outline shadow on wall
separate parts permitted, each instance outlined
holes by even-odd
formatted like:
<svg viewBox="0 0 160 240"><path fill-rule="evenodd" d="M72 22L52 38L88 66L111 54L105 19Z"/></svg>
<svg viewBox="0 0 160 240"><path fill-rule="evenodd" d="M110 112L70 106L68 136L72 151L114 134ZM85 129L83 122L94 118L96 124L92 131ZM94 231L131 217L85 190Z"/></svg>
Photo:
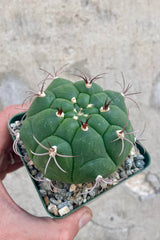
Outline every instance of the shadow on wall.
<svg viewBox="0 0 160 240"><path fill-rule="evenodd" d="M17 73L13 72L11 72L9 73L0 75L0 110L9 105L16 104L21 104L24 100L26 95L26 91L30 90L29 89L29 85L20 78Z"/></svg>

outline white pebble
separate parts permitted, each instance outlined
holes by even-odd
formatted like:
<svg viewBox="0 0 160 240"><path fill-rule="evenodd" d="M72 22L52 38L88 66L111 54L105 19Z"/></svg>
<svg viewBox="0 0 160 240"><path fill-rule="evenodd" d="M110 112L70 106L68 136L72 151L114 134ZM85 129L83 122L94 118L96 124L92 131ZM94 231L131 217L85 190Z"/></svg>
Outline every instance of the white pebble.
<svg viewBox="0 0 160 240"><path fill-rule="evenodd" d="M48 211L52 213L56 216L58 216L58 209L56 205L51 203L48 205Z"/></svg>
<svg viewBox="0 0 160 240"><path fill-rule="evenodd" d="M15 121L15 125L16 127L20 126L21 122L20 124L20 121Z"/></svg>
<svg viewBox="0 0 160 240"><path fill-rule="evenodd" d="M59 209L59 213L61 217L62 216L70 212L70 208L69 210L68 206L64 206L63 208Z"/></svg>
<svg viewBox="0 0 160 240"><path fill-rule="evenodd" d="M27 166L33 166L34 164L32 160L30 160L27 164Z"/></svg>
<svg viewBox="0 0 160 240"><path fill-rule="evenodd" d="M69 192L74 192L76 189L76 185L75 184L71 184L69 190Z"/></svg>

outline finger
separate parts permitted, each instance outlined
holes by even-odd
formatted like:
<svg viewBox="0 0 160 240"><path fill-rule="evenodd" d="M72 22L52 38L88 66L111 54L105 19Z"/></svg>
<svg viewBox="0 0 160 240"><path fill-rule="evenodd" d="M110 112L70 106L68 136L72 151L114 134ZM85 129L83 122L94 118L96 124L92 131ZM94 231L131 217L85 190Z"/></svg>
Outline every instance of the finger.
<svg viewBox="0 0 160 240"><path fill-rule="evenodd" d="M7 174L12 172L18 169L24 165L21 163L17 163L13 165L9 165L7 169L8 170L3 171L0 171L0 179L3 180Z"/></svg>
<svg viewBox="0 0 160 240"><path fill-rule="evenodd" d="M14 226L20 228L20 225L23 229L24 230L20 232L27 232L26 229L31 229L25 237L20 239L28 239L41 240L45 239L50 240L55 240L59 239L64 240L73 240L77 234L80 229L88 223L92 216L92 214L91 210L87 207L83 207L78 210L71 214L71 215L58 220L52 219L48 217L36 217L26 212L22 209L19 211L21 220L21 222L24 221L24 224L18 224L18 226ZM16 218L17 220L17 215Z"/></svg>
<svg viewBox="0 0 160 240"><path fill-rule="evenodd" d="M0 116L2 119L3 117L3 121L8 123L8 120L13 116L17 114L25 111L29 108L30 104L26 104L22 106L21 104L16 104L18 105L11 105L6 107L1 111Z"/></svg>
<svg viewBox="0 0 160 240"><path fill-rule="evenodd" d="M7 173L9 173L14 171L18 169L23 166L23 163L21 162L16 162L18 163L10 164L7 169Z"/></svg>
<svg viewBox="0 0 160 240"><path fill-rule="evenodd" d="M11 150L8 155L9 164L8 165L7 171L8 173L16 170L20 167L23 166L23 163L20 157L21 156L19 156Z"/></svg>
<svg viewBox="0 0 160 240"><path fill-rule="evenodd" d="M17 114L25 111L28 110L28 109L30 105L30 104L27 103L22 106L22 104L11 105L6 107L6 108L3 109L4 113L7 115L5 116L9 118L8 119Z"/></svg>
<svg viewBox="0 0 160 240"><path fill-rule="evenodd" d="M23 166L22 160L20 158L13 150L11 145L11 147L7 146L8 147L10 148L6 149L3 149L5 150L0 153L0 179L4 179L4 178L6 174L16 170L22 166Z"/></svg>
<svg viewBox="0 0 160 240"><path fill-rule="evenodd" d="M0 179L4 179L4 178L6 174L16 170L22 166L23 166L22 160L21 160L19 156L17 156L14 152L10 151L8 152L10 153L2 154L1 153L0 160Z"/></svg>
<svg viewBox="0 0 160 240"><path fill-rule="evenodd" d="M63 232L64 238L62 236L62 239L70 239L74 239L74 238L77 234L79 230L83 227L91 220L92 216L92 212L90 208L86 207L82 207L70 215L66 217L63 219L56 220L56 223L59 225L60 229L63 229Z"/></svg>
<svg viewBox="0 0 160 240"><path fill-rule="evenodd" d="M59 239L64 240L73 240L77 234L80 229L91 219L92 215L91 210L87 207L83 207L68 216L63 218L64 219L55 220L48 217L37 217L32 215L28 213L24 210L17 206L8 194L0 180L0 192L1 200L3 204L2 218L6 220L3 221L5 227L6 225L10 226L6 233L6 227L4 228L4 232L10 236L13 235L21 236L17 239L22 239L26 240L29 239L40 240L44 239L51 240L55 240ZM9 213L9 218L8 215L8 211ZM4 239L8 239L7 237Z"/></svg>

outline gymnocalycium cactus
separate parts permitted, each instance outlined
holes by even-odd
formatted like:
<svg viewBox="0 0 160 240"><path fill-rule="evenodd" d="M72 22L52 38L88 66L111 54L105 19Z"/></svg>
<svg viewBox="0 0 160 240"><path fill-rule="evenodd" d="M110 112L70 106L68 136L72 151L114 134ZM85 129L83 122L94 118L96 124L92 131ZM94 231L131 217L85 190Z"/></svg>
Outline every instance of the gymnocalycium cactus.
<svg viewBox="0 0 160 240"><path fill-rule="evenodd" d="M43 87L32 103L28 111L20 132L20 137L26 148L28 155L33 161L35 165L48 179L71 183L81 183L94 181L99 175L105 178L116 170L124 161L128 155L134 143L134 133L129 118L127 109L124 101L125 95L121 93L109 90L104 90L93 81L103 76L98 75L92 79L83 74L79 77L83 79L74 83L68 80L61 78L55 78L45 91L43 91L44 86L44 82L42 83Z"/></svg>

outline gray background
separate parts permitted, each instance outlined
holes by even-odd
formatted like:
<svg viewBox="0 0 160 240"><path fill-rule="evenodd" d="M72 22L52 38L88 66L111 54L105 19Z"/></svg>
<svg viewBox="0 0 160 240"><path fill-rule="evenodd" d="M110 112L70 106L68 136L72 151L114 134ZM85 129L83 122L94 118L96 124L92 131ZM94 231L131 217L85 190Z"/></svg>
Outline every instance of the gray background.
<svg viewBox="0 0 160 240"><path fill-rule="evenodd" d="M135 95L134 99L140 104L140 112L132 101L126 101L130 114L130 118L135 129L141 131L146 122L145 136L146 140L144 144L151 155L152 163L150 167L142 173L127 181L90 204L94 216L92 221L83 229L79 233L75 240L89 239L126 240L160 240L160 234L159 222L160 218L160 170L159 150L160 142L159 138L160 108L160 14L160 2L156 0L87 0L53 0L39 1L1 0L0 5L0 109L10 104L23 102L26 89L38 90L37 84L44 78L44 73L39 70L40 67L52 72L53 66L58 68L67 63L66 70L72 72L77 68L88 72L93 76L100 73L109 72L104 78L99 80L99 84L107 89L121 90L116 81L122 82L120 71L124 72L126 81L133 84L132 91L142 91L141 95ZM6 188L16 202L25 209L33 214L40 216L46 215L24 167L12 174L8 174L4 182ZM75 80L68 72L62 75Z"/></svg>

